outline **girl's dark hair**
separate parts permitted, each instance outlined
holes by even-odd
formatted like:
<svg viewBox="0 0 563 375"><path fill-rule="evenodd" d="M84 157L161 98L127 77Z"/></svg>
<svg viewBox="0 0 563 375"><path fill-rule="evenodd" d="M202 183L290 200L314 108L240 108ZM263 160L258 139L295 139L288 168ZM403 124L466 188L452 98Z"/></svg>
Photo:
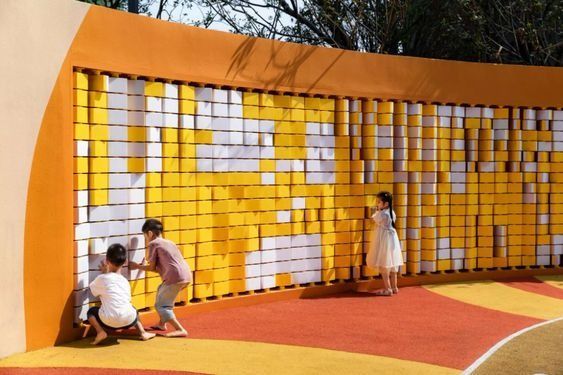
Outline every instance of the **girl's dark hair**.
<svg viewBox="0 0 563 375"><path fill-rule="evenodd" d="M110 263L117 267L122 266L125 262L127 258L127 252L124 246L120 244L116 243L109 246L108 250L107 248L106 258Z"/></svg>
<svg viewBox="0 0 563 375"><path fill-rule="evenodd" d="M393 210L392 205L393 199L392 194L386 191L381 191L375 196L384 203L388 203L389 205L390 214L393 228L395 228L395 221L393 215Z"/></svg>
<svg viewBox="0 0 563 375"><path fill-rule="evenodd" d="M149 231L153 232L156 236L160 236L162 234L163 230L163 226L161 222L159 220L155 219L150 219L146 220L142 227L142 231L143 233L147 233Z"/></svg>

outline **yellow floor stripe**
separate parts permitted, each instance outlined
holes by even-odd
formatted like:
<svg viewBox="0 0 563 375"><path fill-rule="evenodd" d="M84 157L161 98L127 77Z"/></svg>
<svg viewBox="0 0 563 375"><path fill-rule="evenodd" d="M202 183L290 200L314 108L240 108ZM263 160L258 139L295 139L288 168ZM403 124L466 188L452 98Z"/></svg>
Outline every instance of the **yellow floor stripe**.
<svg viewBox="0 0 563 375"><path fill-rule="evenodd" d="M427 285L425 288L441 295L467 303L495 310L537 318L542 319L551 319L563 316L563 300L558 299L533 293L510 287L493 281L486 280L475 282L465 282L446 284Z"/></svg>
<svg viewBox="0 0 563 375"><path fill-rule="evenodd" d="M188 371L215 374L255 374L259 373L280 374L303 374L312 373L335 374L377 374L381 373L412 374L458 374L458 370L417 362L370 355L306 347L237 341L189 339L173 339L157 338L147 342L120 339L118 345L92 347L89 343L92 339L77 341L64 346L53 347L16 355L0 360L0 367L89 367Z"/></svg>
<svg viewBox="0 0 563 375"><path fill-rule="evenodd" d="M558 288L563 289L563 275L546 275L544 276L535 276L537 279L548 284Z"/></svg>

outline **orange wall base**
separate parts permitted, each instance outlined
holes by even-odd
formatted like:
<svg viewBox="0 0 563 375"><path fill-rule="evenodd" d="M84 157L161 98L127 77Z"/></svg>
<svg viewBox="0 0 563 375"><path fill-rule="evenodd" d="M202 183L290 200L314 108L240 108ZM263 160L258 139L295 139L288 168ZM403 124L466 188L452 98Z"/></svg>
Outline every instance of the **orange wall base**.
<svg viewBox="0 0 563 375"><path fill-rule="evenodd" d="M362 292L383 286L381 279L343 282L325 286L300 287L254 294L230 297L199 303L195 303L175 308L175 314L181 318L188 317L196 314L273 302L296 299L312 298L352 291ZM446 273L399 277L398 281L399 287L468 281L489 280L500 280L545 275L563 275L563 266L553 268L544 268L517 270L504 270ZM143 323L147 324L157 323L158 316L154 309L141 314Z"/></svg>

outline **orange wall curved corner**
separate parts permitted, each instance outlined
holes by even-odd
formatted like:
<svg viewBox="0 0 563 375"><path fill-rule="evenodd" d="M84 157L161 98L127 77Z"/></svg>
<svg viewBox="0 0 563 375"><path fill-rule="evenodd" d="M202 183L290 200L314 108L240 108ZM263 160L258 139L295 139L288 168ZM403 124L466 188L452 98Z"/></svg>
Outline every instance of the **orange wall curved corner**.
<svg viewBox="0 0 563 375"><path fill-rule="evenodd" d="M188 82L277 91L327 95L460 104L557 108L563 107L563 98L559 91L563 84L563 70L559 68L504 66L365 54L341 50L304 46L210 31L146 18L93 6L88 11L74 39L62 66L45 112L36 145L29 183L25 229L24 284L27 350L31 350L67 341L76 336L78 329L72 328L73 250L73 73L75 67Z"/></svg>

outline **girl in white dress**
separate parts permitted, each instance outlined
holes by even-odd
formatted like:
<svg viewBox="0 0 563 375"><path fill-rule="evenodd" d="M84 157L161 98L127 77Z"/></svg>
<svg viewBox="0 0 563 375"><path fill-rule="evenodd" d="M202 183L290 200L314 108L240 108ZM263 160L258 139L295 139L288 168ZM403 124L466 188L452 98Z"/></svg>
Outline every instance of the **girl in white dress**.
<svg viewBox="0 0 563 375"><path fill-rule="evenodd" d="M366 260L367 267L378 269L382 277L384 284L384 288L373 292L377 295L388 296L398 293L397 280L397 273L403 261L399 239L395 227L396 216L392 208L392 195L388 192L381 192L377 194L376 211L372 216L374 224L370 246Z"/></svg>

